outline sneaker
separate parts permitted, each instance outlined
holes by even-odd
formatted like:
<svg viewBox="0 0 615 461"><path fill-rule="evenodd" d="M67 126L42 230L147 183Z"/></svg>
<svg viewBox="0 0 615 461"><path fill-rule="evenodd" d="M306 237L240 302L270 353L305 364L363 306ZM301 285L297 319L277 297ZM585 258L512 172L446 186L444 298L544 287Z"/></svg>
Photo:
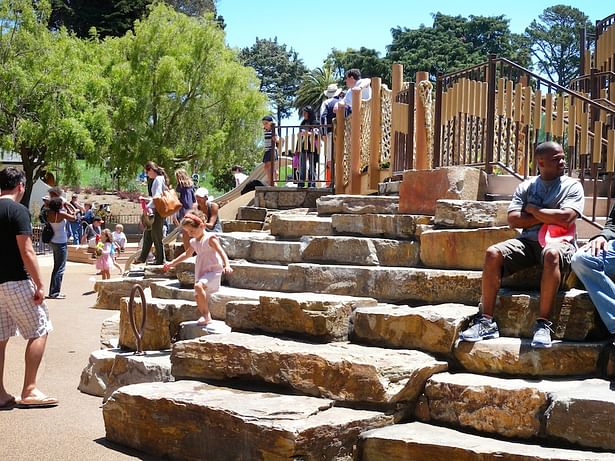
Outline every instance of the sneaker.
<svg viewBox="0 0 615 461"><path fill-rule="evenodd" d="M497 324L494 320L484 316L480 315L474 318L471 323L471 326L460 334L460 341L476 342L485 339L492 339L499 338L499 330Z"/></svg>
<svg viewBox="0 0 615 461"><path fill-rule="evenodd" d="M537 348L549 348L552 346L551 333L554 331L550 328L552 324L550 321L543 319L538 319L536 322L532 341L530 346Z"/></svg>

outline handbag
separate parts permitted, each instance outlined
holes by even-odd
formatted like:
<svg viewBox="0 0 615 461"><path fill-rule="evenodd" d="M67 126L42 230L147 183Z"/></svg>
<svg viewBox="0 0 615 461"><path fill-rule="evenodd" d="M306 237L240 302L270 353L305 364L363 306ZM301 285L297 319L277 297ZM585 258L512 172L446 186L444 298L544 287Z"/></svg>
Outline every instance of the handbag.
<svg viewBox="0 0 615 461"><path fill-rule="evenodd" d="M54 235L54 231L53 228L49 222L46 222L43 228L41 235L41 239L43 243L50 243Z"/></svg>
<svg viewBox="0 0 615 461"><path fill-rule="evenodd" d="M157 212L161 217L165 218L172 215L183 207L175 191L171 189L166 189L159 195L153 197L154 206Z"/></svg>

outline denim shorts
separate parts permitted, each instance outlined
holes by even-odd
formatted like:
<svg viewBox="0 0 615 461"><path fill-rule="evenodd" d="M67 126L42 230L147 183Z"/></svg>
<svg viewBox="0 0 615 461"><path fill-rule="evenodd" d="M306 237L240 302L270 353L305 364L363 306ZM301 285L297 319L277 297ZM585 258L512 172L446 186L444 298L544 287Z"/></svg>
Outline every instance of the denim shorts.
<svg viewBox="0 0 615 461"><path fill-rule="evenodd" d="M560 268L563 280L565 275L569 273L571 260L576 251L576 245L567 242L549 243L543 248L538 241L521 238L514 238L498 243L494 245L504 257L504 262L502 275L507 276L524 269L538 265L542 265L545 251L552 249L558 251Z"/></svg>

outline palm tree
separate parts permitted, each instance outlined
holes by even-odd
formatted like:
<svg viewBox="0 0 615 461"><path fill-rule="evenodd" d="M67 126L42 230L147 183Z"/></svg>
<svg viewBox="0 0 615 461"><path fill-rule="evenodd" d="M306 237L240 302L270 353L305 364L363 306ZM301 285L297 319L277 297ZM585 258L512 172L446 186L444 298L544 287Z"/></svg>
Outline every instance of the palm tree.
<svg viewBox="0 0 615 461"><path fill-rule="evenodd" d="M295 98L294 105L298 110L300 116L302 107L310 105L317 111L318 111L323 100L326 99L323 93L331 83L338 83L334 77L332 70L328 67L323 68L316 68L307 73L303 78Z"/></svg>

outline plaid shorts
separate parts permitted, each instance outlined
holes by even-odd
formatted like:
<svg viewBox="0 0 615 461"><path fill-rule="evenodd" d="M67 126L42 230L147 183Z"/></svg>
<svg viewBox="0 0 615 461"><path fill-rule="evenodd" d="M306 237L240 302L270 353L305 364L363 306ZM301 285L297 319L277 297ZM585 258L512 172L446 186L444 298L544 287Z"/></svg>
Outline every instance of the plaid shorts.
<svg viewBox="0 0 615 461"><path fill-rule="evenodd" d="M33 300L35 289L34 283L30 279L18 281L10 281L0 284L0 341L6 341L12 336L19 334L26 339L34 339L49 333L53 328L49 316L48 310L45 304L36 305Z"/></svg>

